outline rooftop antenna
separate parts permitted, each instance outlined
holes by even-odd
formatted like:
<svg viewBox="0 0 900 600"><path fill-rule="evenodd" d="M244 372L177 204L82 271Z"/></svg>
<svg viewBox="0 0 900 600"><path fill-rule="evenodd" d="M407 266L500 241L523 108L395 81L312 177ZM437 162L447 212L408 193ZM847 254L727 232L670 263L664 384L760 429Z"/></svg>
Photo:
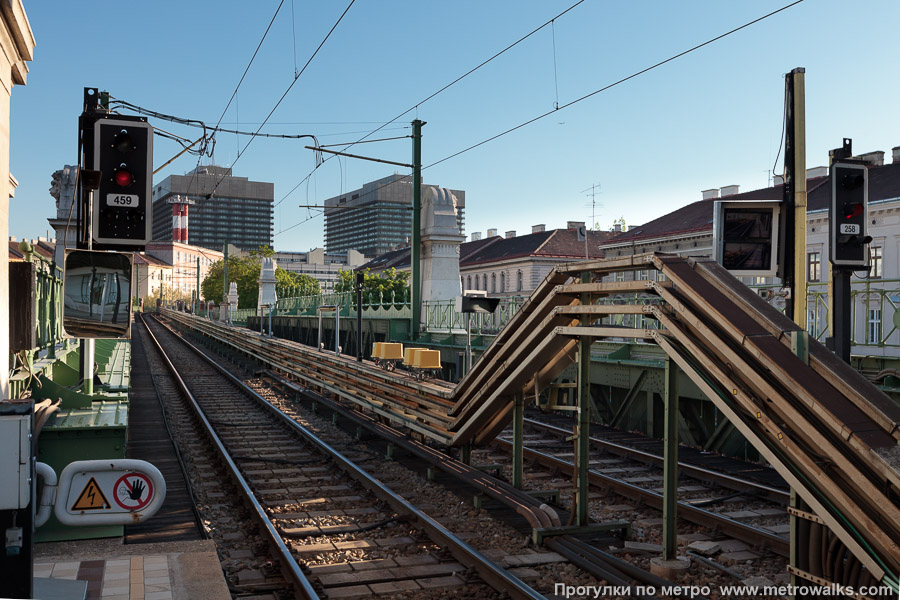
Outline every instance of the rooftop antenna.
<svg viewBox="0 0 900 600"><path fill-rule="evenodd" d="M597 183L591 185L591 187L581 191L580 194L590 195L591 197L592 216L590 229L593 229L596 225L596 218L595 214L596 206L596 196L600 194L601 184Z"/></svg>

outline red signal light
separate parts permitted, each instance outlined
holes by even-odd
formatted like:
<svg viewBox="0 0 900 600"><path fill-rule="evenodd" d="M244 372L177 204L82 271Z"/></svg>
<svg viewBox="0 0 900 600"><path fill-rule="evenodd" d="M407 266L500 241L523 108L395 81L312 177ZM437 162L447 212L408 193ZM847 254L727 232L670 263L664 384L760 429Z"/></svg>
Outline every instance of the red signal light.
<svg viewBox="0 0 900 600"><path fill-rule="evenodd" d="M864 212L864 208L863 203L848 203L844 205L843 210L843 215L845 219L851 219L858 216L862 215Z"/></svg>
<svg viewBox="0 0 900 600"><path fill-rule="evenodd" d="M134 182L134 178L131 172L125 167L123 166L116 169L114 176L115 183L121 187L125 187L129 186Z"/></svg>

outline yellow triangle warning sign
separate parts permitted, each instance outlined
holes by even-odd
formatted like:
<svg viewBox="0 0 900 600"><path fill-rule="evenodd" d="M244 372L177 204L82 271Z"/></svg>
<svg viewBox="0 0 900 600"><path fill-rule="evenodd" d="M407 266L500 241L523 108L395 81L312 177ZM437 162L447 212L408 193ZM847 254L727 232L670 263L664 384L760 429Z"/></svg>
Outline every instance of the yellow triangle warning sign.
<svg viewBox="0 0 900 600"><path fill-rule="evenodd" d="M71 508L71 511L102 510L112 508L94 477L91 477L87 484Z"/></svg>

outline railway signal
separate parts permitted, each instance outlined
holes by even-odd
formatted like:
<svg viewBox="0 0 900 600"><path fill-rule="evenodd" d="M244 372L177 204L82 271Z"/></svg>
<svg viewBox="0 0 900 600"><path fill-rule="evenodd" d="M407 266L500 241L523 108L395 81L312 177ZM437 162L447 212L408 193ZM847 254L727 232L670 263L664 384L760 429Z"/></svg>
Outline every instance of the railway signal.
<svg viewBox="0 0 900 600"><path fill-rule="evenodd" d="M835 162L831 169L831 188L832 194L829 217L830 243L830 262L838 266L865 269L868 264L868 245L872 239L867 233L868 178L866 165L846 162Z"/></svg>
<svg viewBox="0 0 900 600"><path fill-rule="evenodd" d="M153 142L153 127L142 118L117 117L97 119L94 123L93 140L93 168L102 172L99 188L94 194L93 201L92 237L98 244L114 247L119 246L142 247L150 241L152 222L151 209Z"/></svg>

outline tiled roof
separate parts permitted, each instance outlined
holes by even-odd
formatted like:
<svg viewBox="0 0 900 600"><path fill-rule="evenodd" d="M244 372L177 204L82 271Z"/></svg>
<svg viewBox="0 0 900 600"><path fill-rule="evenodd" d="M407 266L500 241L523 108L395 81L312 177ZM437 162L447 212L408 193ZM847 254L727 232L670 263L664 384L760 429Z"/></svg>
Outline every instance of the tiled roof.
<svg viewBox="0 0 900 600"><path fill-rule="evenodd" d="M171 267L172 265L166 262L151 255L147 254L134 253L134 264L144 264L153 266L166 267Z"/></svg>
<svg viewBox="0 0 900 600"><path fill-rule="evenodd" d="M558 229L509 238L495 236L461 244L460 249L460 267L470 266L533 256L550 258L583 259L585 254L585 243L577 240L577 230ZM365 264L360 267L381 270L391 268L410 268L410 251L407 247L386 253ZM598 248L612 233L606 232L588 231L588 245L590 258L598 258L603 256Z"/></svg>
<svg viewBox="0 0 900 600"><path fill-rule="evenodd" d="M481 251L488 246L503 240L503 238L499 236L492 236L478 240L463 243L460 247L460 262L468 260L470 256Z"/></svg>
<svg viewBox="0 0 900 600"><path fill-rule="evenodd" d="M24 255L19 249L19 241L14 242L10 241L8 243L8 250L9 260L17 260L19 261L24 260Z"/></svg>
<svg viewBox="0 0 900 600"><path fill-rule="evenodd" d="M32 244L33 252L38 255L49 261L54 261L55 244L44 240L40 240ZM19 250L19 245L22 241L9 241L8 243L10 260L24 260L24 253Z"/></svg>
<svg viewBox="0 0 900 600"><path fill-rule="evenodd" d="M460 267L533 256L552 258L584 259L586 246L584 241L577 241L577 231L573 229L557 229L507 239L497 238L497 242L470 254L464 259L460 260ZM590 258L598 258L603 256L597 247L613 234L607 232L589 231L587 248Z"/></svg>
<svg viewBox="0 0 900 600"><path fill-rule="evenodd" d="M405 268L409 268L411 263L410 258L410 248L407 247L396 250L390 251L379 256L360 266L359 269L373 269L379 271L394 268L398 269Z"/></svg>
<svg viewBox="0 0 900 600"><path fill-rule="evenodd" d="M714 199L694 202L640 226L634 227L606 241L604 245L617 245L682 234L696 233L712 230ZM900 198L900 164L892 163L884 166L869 168L869 201L873 202L887 199ZM827 210L830 203L831 194L828 176L807 178L807 211ZM773 186L719 198L729 200L782 200L784 185Z"/></svg>

